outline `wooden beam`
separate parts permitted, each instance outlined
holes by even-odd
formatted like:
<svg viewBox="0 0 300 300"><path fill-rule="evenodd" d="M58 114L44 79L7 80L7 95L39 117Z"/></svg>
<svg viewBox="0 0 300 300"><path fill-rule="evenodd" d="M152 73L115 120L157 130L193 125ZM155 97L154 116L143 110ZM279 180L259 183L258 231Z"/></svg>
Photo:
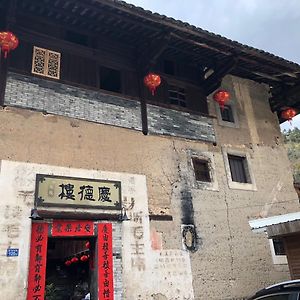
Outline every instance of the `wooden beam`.
<svg viewBox="0 0 300 300"><path fill-rule="evenodd" d="M145 74L149 72L156 65L159 58L168 47L170 39L170 34L166 34L155 40L150 44L150 46L145 49L139 49L138 54L139 58L138 61L139 67L141 70L143 74Z"/></svg>
<svg viewBox="0 0 300 300"><path fill-rule="evenodd" d="M143 83L143 72L140 65L138 64L138 60L136 63L136 69L138 76L138 96L140 100L141 110L141 111L142 131L144 135L148 135L148 125L147 106L146 97L145 95ZM137 54L138 53L138 49L136 49Z"/></svg>
<svg viewBox="0 0 300 300"><path fill-rule="evenodd" d="M3 55L1 52L0 63L0 106L4 106L5 95L5 91L6 87L7 79L8 63L9 57L6 59L4 59Z"/></svg>
<svg viewBox="0 0 300 300"><path fill-rule="evenodd" d="M167 34L159 41L154 41L153 44L154 44L152 48L153 48L150 55L149 59L149 63L150 64L146 65L146 70L148 67L148 69L157 64L157 61L158 59L161 55L167 48L169 44L170 40L170 36L171 35Z"/></svg>
<svg viewBox="0 0 300 300"><path fill-rule="evenodd" d="M91 1L86 1L68 0L68 3L72 5L72 7L66 7L57 5L55 6L50 4L46 4L42 2L36 3L34 5L42 9L43 8L53 12L60 15L72 17L82 21L82 22L89 23L94 21L94 25L97 25L97 19L99 18L103 19L102 16L105 18L110 17L114 19L123 20L127 23L138 27L142 27L152 31L160 31L160 29L154 27L144 23L144 22L133 19L131 16L125 16L121 14L117 14L107 9L103 9L97 5L91 4ZM98 13L90 19L89 16L80 15L84 8L94 12ZM82 10L79 9L79 13L72 12L73 7L81 7ZM118 27L120 30L120 26L115 26Z"/></svg>
<svg viewBox="0 0 300 300"><path fill-rule="evenodd" d="M283 85L279 91L277 90L276 92L272 92L272 96L270 99L270 103L273 111L275 111L281 108L286 106L286 107L290 106L293 107L300 103L299 99L300 97L300 82L298 81L299 82L295 85L291 87L287 86L288 85Z"/></svg>
<svg viewBox="0 0 300 300"><path fill-rule="evenodd" d="M96 60L104 66L120 68L120 64L124 69L135 71L134 62L130 60L134 58L133 57L127 60L124 60L112 63L110 61L110 65L107 65L107 53L102 50L99 50L79 45L74 46L74 44L61 39L55 38L44 34L29 30L21 28L22 27L15 26L15 31L19 37L25 41L38 45L45 47L51 47L51 49L60 51L64 51L78 55L84 57Z"/></svg>
<svg viewBox="0 0 300 300"><path fill-rule="evenodd" d="M221 37L217 35L203 30L194 26L183 24L182 22L166 18L160 15L156 15L143 10L138 9L132 5L120 3L116 1L98 0L92 0L92 1L118 10L152 23L154 27L161 24L160 28L162 31L162 25L166 27L164 29L171 31L177 30L184 35L185 34L191 35L196 38L203 38L209 42L217 43L219 47L231 48L230 52L235 51L239 51L241 54L241 58L244 58L242 54L251 55L270 62L287 69L294 70L299 72L300 66L295 63L289 63L273 55L269 55L266 53L257 49L232 41L224 37Z"/></svg>
<svg viewBox="0 0 300 300"><path fill-rule="evenodd" d="M233 69L234 69L237 63L238 59L237 57L232 57L229 61L221 66L216 70L215 70L213 74L206 79L203 84L203 87L206 93L206 97L208 95L218 88L220 85L223 77L227 74Z"/></svg>
<svg viewBox="0 0 300 300"><path fill-rule="evenodd" d="M7 80L7 75L9 63L9 56L5 60L2 51L0 54L0 106L4 105L5 96L5 92ZM5 18L5 28L3 29L7 30L10 29L15 22L16 1L17 0L11 0L7 2Z"/></svg>

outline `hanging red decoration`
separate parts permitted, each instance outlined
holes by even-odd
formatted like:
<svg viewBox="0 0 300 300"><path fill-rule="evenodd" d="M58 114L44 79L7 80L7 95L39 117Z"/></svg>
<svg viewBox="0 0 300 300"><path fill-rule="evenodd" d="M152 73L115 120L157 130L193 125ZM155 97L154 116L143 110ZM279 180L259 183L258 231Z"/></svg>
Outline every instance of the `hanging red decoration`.
<svg viewBox="0 0 300 300"><path fill-rule="evenodd" d="M287 120L291 122L292 118L295 117L297 113L295 109L291 108L288 108L286 109L281 112L281 118L285 120Z"/></svg>
<svg viewBox="0 0 300 300"><path fill-rule="evenodd" d="M69 260L67 260L65 263L66 266L69 266L73 263Z"/></svg>
<svg viewBox="0 0 300 300"><path fill-rule="evenodd" d="M230 96L229 92L228 92L225 90L220 90L216 92L215 92L213 96L213 99L217 102L218 102L219 105L222 110L223 110L226 103L227 102L229 101Z"/></svg>
<svg viewBox="0 0 300 300"><path fill-rule="evenodd" d="M89 241L85 243L85 246L88 250L90 247L90 242Z"/></svg>
<svg viewBox="0 0 300 300"><path fill-rule="evenodd" d="M77 257L73 257L71 260L72 263L77 263L79 259Z"/></svg>
<svg viewBox="0 0 300 300"><path fill-rule="evenodd" d="M82 255L80 258L80 259L82 262L86 262L88 260L88 256L86 255Z"/></svg>
<svg viewBox="0 0 300 300"><path fill-rule="evenodd" d="M16 49L18 47L19 41L17 37L11 32L0 32L0 42L1 52L5 53L4 54L4 58L7 58L7 53L8 55L9 51Z"/></svg>
<svg viewBox="0 0 300 300"><path fill-rule="evenodd" d="M145 86L149 89L152 95L154 96L156 88L161 84L161 77L158 75L154 73L148 73L144 78L144 82Z"/></svg>

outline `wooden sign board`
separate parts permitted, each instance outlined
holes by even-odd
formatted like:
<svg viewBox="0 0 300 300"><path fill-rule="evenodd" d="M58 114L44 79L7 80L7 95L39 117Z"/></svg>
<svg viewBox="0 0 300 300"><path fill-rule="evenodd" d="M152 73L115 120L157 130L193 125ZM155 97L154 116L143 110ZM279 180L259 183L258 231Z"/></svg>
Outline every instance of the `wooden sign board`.
<svg viewBox="0 0 300 300"><path fill-rule="evenodd" d="M37 174L36 179L35 202L36 206L50 206L73 207L85 207L92 208L113 209L117 210L121 209L121 182L117 181L109 181L105 180L89 179L70 177L57 176L51 175Z"/></svg>

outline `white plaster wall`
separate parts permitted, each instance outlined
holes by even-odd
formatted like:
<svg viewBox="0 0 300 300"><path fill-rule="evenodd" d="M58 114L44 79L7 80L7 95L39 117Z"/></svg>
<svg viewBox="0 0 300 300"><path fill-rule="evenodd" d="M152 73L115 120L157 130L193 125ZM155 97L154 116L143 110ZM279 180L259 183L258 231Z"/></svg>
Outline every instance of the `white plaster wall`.
<svg viewBox="0 0 300 300"><path fill-rule="evenodd" d="M193 299L192 278L189 254L181 250L163 251L155 251L151 250L146 180L145 176L122 173L117 173L59 167L29 163L8 161L2 160L0 174L0 286L2 295L5 295L5 300L26 299L27 278L31 228L30 211L33 207L36 174L38 173L87 178L121 181L123 202L128 209L128 213L131 220L123 223L123 277L124 299L132 300L139 299ZM18 257L6 257L6 251L9 247L21 249ZM138 249L138 255L135 247L137 242L142 245ZM95 212L95 210L86 210L85 211ZM173 260L171 263L171 255Z"/></svg>
<svg viewBox="0 0 300 300"><path fill-rule="evenodd" d="M144 300L148 299L163 300L193 300L194 296L192 282L192 276L189 253L185 251L177 249L157 250L152 250L151 245L150 230L147 195L146 182L141 178L137 178L137 183L133 176L128 189L136 194L136 199L131 194L129 198L134 200L134 205L129 201L124 205L128 207L128 215L130 220L123 223L123 257L124 299L131 300ZM139 190L135 191L135 186L139 186Z"/></svg>

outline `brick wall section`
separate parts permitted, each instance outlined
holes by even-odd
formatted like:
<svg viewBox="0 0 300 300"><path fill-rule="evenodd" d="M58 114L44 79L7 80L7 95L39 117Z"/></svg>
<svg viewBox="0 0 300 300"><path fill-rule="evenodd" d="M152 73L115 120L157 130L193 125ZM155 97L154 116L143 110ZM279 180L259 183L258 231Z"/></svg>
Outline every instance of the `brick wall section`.
<svg viewBox="0 0 300 300"><path fill-rule="evenodd" d="M113 258L114 280L114 300L121 300L123 299L122 290L123 285L122 284L122 223L113 223Z"/></svg>
<svg viewBox="0 0 300 300"><path fill-rule="evenodd" d="M141 122L140 103L136 101L124 99L116 96L104 94L97 91L88 90L34 77L30 77L13 73L9 73L6 90L5 99L5 105L9 105L39 110L54 114L91 121L99 123L141 130Z"/></svg>
<svg viewBox="0 0 300 300"><path fill-rule="evenodd" d="M142 126L141 117L140 102L126 99L112 95L105 94L99 91L93 91L39 78L9 72L6 89L5 98L5 105L15 106L43 111L48 113L86 120L98 123L117 126L141 131ZM215 137L212 120L203 116L157 107L152 105L148 105L148 115L149 133L176 136L190 139L214 142Z"/></svg>
<svg viewBox="0 0 300 300"><path fill-rule="evenodd" d="M203 116L191 114L186 112L181 112L151 105L148 105L148 115L149 133L153 133L158 134L176 136L196 140L200 140L212 142L215 142L215 136L212 119Z"/></svg>

